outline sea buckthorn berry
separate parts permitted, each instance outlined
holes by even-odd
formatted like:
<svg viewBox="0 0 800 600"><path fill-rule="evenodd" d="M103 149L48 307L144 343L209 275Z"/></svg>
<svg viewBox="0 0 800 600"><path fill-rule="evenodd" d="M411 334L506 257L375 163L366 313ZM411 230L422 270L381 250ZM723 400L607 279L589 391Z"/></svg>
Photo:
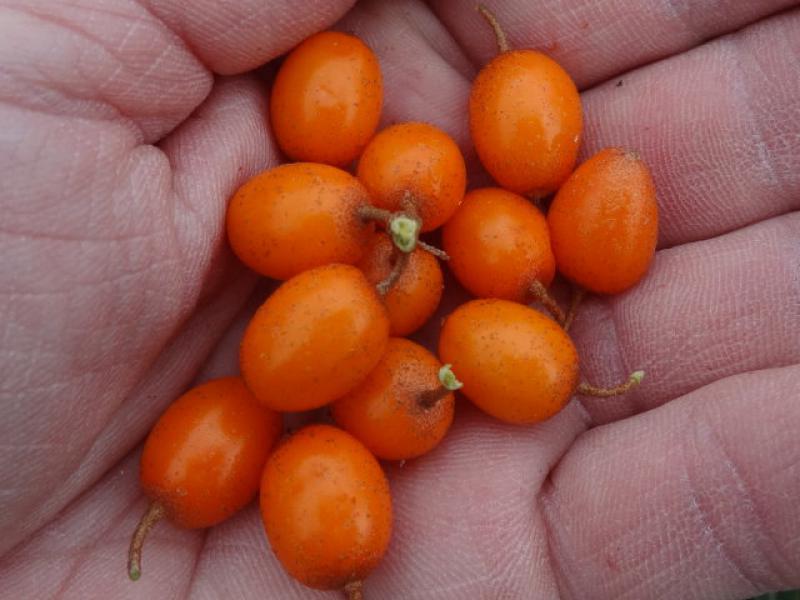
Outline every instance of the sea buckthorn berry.
<svg viewBox="0 0 800 600"><path fill-rule="evenodd" d="M546 219L538 209L522 196L497 188L482 188L467 193L461 207L443 228L443 247L450 258L448 264L461 284L475 296L486 298L500 298L524 303L532 300L532 284L537 280L545 287L550 285L555 272L555 260L551 248Z"/></svg>
<svg viewBox="0 0 800 600"><path fill-rule="evenodd" d="M646 164L634 153L616 148L609 148L600 151L580 166L561 188L552 203L547 218L558 269L563 275L592 292L606 294L620 293L637 283L645 274L653 258L658 236L658 209L654 184Z"/></svg>
<svg viewBox="0 0 800 600"><path fill-rule="evenodd" d="M457 309L446 318L439 340L439 355L442 361L452 364L454 372L463 383L462 393L486 413L508 423L535 423L550 418L565 406L575 391L578 383L578 355L570 338L557 323L535 310L518 303L497 299L482 299L468 302Z"/></svg>
<svg viewBox="0 0 800 600"><path fill-rule="evenodd" d="M355 36L333 31L326 31L308 38L287 55L276 76L270 97L270 119L276 140L282 151L292 160L318 162L343 167L355 160L374 133L380 118L383 97L381 72L377 58L371 49Z"/></svg>
<svg viewBox="0 0 800 600"><path fill-rule="evenodd" d="M476 151L484 167L501 187L530 197L543 197L555 191L568 177L576 161L582 130L582 112L579 94L573 80L559 64L542 53L531 50L508 50L501 32L498 38L501 53L481 69L473 83L469 101L469 121L471 134ZM485 8L481 7L482 13L490 19L497 33L500 28Z"/></svg>
<svg viewBox="0 0 800 600"><path fill-rule="evenodd" d="M332 415L337 424L355 436L378 458L389 460L403 460L418 457L428 452L440 443L452 423L455 401L452 390L459 387L457 380L446 384L438 376L446 377L451 373L423 346L402 338L391 338L386 351L381 360L363 383L331 405Z"/></svg>
<svg viewBox="0 0 800 600"><path fill-rule="evenodd" d="M443 275L437 259L428 252L419 247L407 255L407 262L397 275L396 281L389 280L383 299L391 324L390 334L396 336L405 336L417 330L432 316L439 304L443 289ZM363 271L368 281L376 285L387 281L399 260L403 260L404 254L397 251L386 233L374 232L371 237L362 260L356 265Z"/></svg>
<svg viewBox="0 0 800 600"><path fill-rule="evenodd" d="M361 598L360 585L385 554L390 539L392 524L392 507L388 482L378 462L362 444L348 433L329 425L312 425L298 431L279 446L269 459L263 473L260 500L261 515L272 550L288 573L305 585L319 589L345 589L351 598Z"/></svg>
<svg viewBox="0 0 800 600"><path fill-rule="evenodd" d="M258 175L247 182L234 195L228 207L227 226L229 242L235 253L248 267L265 276L283 280L309 269L334 262L352 264L361 259L367 239L375 226L359 217L359 208L369 204L367 192L355 177L335 167L311 163L293 163L279 166Z"/></svg>
<svg viewBox="0 0 800 600"><path fill-rule="evenodd" d="M344 395L364 380L380 359L387 345L389 333L389 320L378 294L355 266L333 264L303 272L281 285L257 311L245 331L240 350L240 365L243 378L256 397L267 407L281 411L301 411L320 407Z"/></svg>
<svg viewBox="0 0 800 600"><path fill-rule="evenodd" d="M183 528L203 528L212 526L228 518L251 501L257 493L262 470L272 447L279 437L282 427L280 415L260 405L239 376L211 380L188 391L171 404L156 423L146 441L141 459L140 482L151 504L133 536L129 559L129 576L136 581L141 573L141 552L144 539L151 527L162 517Z"/></svg>
<svg viewBox="0 0 800 600"><path fill-rule="evenodd" d="M463 199L466 183L466 169L463 157L456 143L444 131L425 123L411 122L391 126L378 133L367 146L358 163L357 175L369 192L372 204L391 211L402 211L409 204L422 220L421 231L426 232L437 228L449 219Z"/></svg>

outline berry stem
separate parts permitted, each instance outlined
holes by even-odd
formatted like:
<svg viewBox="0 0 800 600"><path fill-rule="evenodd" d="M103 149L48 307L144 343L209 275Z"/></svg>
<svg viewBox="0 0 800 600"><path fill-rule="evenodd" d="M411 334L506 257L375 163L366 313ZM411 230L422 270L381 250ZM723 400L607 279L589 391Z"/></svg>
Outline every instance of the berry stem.
<svg viewBox="0 0 800 600"><path fill-rule="evenodd" d="M421 222L414 212L402 211L393 212L366 204L359 206L357 213L361 221L377 221L384 224L395 246L404 253L411 253L416 248L421 227Z"/></svg>
<svg viewBox="0 0 800 600"><path fill-rule="evenodd" d="M629 377L627 381L616 386L607 388L602 388L583 382L578 385L577 394L605 398L620 395L625 393L639 385L644 378L645 372L640 370L632 373Z"/></svg>
<svg viewBox="0 0 800 600"><path fill-rule="evenodd" d="M377 284L376 285L376 289L381 296L385 297L394 285L395 285L402 275L410 259L410 254L400 251L395 247L393 250L395 260L392 269L386 278Z"/></svg>
<svg viewBox="0 0 800 600"><path fill-rule="evenodd" d="M569 308L563 324L564 331L569 331L577 313L577 311L587 292L582 288L575 286Z"/></svg>
<svg viewBox="0 0 800 600"><path fill-rule="evenodd" d="M363 581L355 581L349 583L345 585L344 590L347 600L364 600L363 589Z"/></svg>
<svg viewBox="0 0 800 600"><path fill-rule="evenodd" d="M566 316L563 311L555 300L550 294L544 285L536 279L530 287L530 291L534 298L534 300L539 302L553 317L559 324L563 326L566 320Z"/></svg>
<svg viewBox="0 0 800 600"><path fill-rule="evenodd" d="M394 214L390 211L367 204L364 204L358 207L358 216L363 221L378 221L387 224Z"/></svg>
<svg viewBox="0 0 800 600"><path fill-rule="evenodd" d="M396 248L405 253L412 253L418 246L441 260L449 260L449 256L442 250L418 239L422 223L415 210L413 200L407 191L402 203L403 210L395 212L365 204L358 207L358 217L363 221L377 221L383 223Z"/></svg>
<svg viewBox="0 0 800 600"><path fill-rule="evenodd" d="M438 402L454 391L463 387L463 383L458 379L452 369L452 364L445 364L439 369L438 376L440 384L437 388L422 392L418 397L418 404L423 408L428 409L434 406Z"/></svg>
<svg viewBox="0 0 800 600"><path fill-rule="evenodd" d="M441 260L447 261L451 260L449 256L445 251L427 243L421 240L418 240L417 243L419 247L433 255Z"/></svg>
<svg viewBox="0 0 800 600"><path fill-rule="evenodd" d="M132 537L129 549L128 572L129 576L132 581L137 581L141 576L141 564L142 548L145 540L149 532L155 524L165 516L165 511L163 506L158 502L151 502L136 528Z"/></svg>
<svg viewBox="0 0 800 600"><path fill-rule="evenodd" d="M499 23L495 15L484 4L478 4L477 9L493 29L495 35L499 53L503 53L508 52L510 48L507 39L506 35Z"/></svg>

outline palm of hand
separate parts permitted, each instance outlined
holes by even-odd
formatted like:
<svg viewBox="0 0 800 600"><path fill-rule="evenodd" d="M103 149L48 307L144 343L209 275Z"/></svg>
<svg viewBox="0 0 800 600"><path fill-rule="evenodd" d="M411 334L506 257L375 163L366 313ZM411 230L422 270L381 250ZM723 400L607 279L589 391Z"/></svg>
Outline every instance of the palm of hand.
<svg viewBox="0 0 800 600"><path fill-rule="evenodd" d="M800 490L800 413L794 404L800 381L800 240L798 154L800 81L796 76L800 12L773 14L795 2L717 0L704 9L656 1L625 7L573 0L565 5L512 2L496 8L513 45L544 47L577 78L587 113L586 151L617 143L639 149L654 168L662 209L661 249L649 277L627 296L587 302L574 328L586 379L606 384L639 367L649 371L644 385L624 400L575 402L555 418L532 429L500 425L464 406L441 450L404 468L389 467L396 507L396 530L390 553L367 585L374 598L737 597L800 583L800 520L793 501ZM254 297L255 278L233 260L223 241L224 203L242 181L279 160L266 131L265 90L254 75L213 79L210 72L243 74L344 15L349 3L194 3L192 15L171 0L109 5L89 0L69 5L5 1L0 24L2 182L3 321L0 444L0 563L1 597L221 597L298 598L325 597L289 581L268 551L254 506L207 533L158 527L145 548L143 580L133 585L124 578L127 540L144 505L136 480L137 445L165 406L193 380L236 370L236 345ZM341 26L364 37L381 57L386 87L385 121L429 120L452 132L470 157L464 106L470 79L494 51L491 36L469 2L367 2L348 13ZM741 28L746 29L696 48L699 41Z"/></svg>

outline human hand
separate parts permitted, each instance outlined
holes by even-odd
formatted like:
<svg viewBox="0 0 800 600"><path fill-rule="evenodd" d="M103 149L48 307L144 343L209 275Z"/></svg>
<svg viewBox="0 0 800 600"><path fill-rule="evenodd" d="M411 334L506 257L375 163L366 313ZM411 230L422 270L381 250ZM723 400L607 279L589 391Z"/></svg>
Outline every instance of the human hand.
<svg viewBox="0 0 800 600"><path fill-rule="evenodd" d="M463 403L450 434L436 452L402 467L388 466L395 504L395 536L384 562L366 583L367 598L735 598L800 584L799 444L800 335L800 77L800 11L791 0L609 3L573 0L562 2L499 2L493 7L515 47L541 47L563 65L582 88L586 122L584 156L608 144L634 147L654 169L661 210L660 248L648 278L624 296L586 301L573 328L586 380L610 384L641 368L648 372L642 387L621 399L574 401L554 419L533 427L502 426ZM226 201L241 182L280 160L267 132L266 89L256 74L216 77L250 72L346 14L351 2L234 2L134 1L0 1L1 334L0 598L336 598L338 594L310 591L288 579L268 549L255 506L209 531L182 531L164 523L154 530L145 549L143 578L129 583L125 568L129 537L146 504L137 482L137 446L163 409L194 380L235 372L240 331L263 292L226 249L223 232ZM482 178L467 135L466 100L472 77L495 52L494 38L469 1L359 3L337 26L362 36L380 57L386 85L384 122L427 119L459 140L477 181Z"/></svg>

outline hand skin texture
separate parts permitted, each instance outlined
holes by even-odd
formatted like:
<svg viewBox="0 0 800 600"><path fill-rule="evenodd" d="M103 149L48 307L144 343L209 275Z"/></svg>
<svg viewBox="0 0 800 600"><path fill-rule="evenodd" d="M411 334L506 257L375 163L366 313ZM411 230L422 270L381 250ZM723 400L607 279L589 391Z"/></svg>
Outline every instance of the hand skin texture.
<svg viewBox="0 0 800 600"><path fill-rule="evenodd" d="M765 590L800 586L800 156L800 2L789 0L499 0L492 4L514 47L542 48L566 67L581 88L587 118L583 157L608 144L638 149L655 173L662 219L659 250L647 279L624 296L588 299L574 326L586 380L614 384L635 368L648 371L642 387L622 399L574 401L554 419L533 427L505 427L462 403L451 434L437 451L404 467L387 466L396 506L395 534L387 557L364 587L369 599L741 599ZM493 36L469 0L368 2L271 0L0 0L0 590L0 599L304 599L341 597L304 588L284 574L267 546L255 505L211 531L181 531L164 522L154 530L145 549L142 580L128 582L125 567L128 539L146 504L138 486L138 457L143 437L166 406L192 383L236 371L236 353L243 326L266 290L226 249L223 224L227 199L244 180L281 160L267 128L268 69L257 70L315 31L333 26L362 36L380 57L386 88L383 124L409 119L430 121L454 135L467 156L473 185L486 181L468 141L466 102L471 79L495 52ZM433 327L419 339L435 339Z"/></svg>

